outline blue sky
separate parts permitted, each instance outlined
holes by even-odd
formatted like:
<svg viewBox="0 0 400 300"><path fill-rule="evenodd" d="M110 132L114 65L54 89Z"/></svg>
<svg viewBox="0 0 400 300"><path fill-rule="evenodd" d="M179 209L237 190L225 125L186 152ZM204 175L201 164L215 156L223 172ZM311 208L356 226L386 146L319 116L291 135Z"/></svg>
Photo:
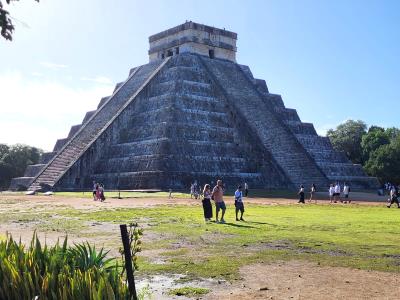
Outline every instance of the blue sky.
<svg viewBox="0 0 400 300"><path fill-rule="evenodd" d="M38 3L26 0L7 6L13 17L16 28L13 42L0 41L0 143L25 143L51 150L57 138L66 137L71 125L80 123L86 111L94 109L102 96L111 94L116 83L125 79L131 67L147 63L148 36L189 20L238 32L237 62L250 66L255 77L265 79L271 92L281 94L287 107L295 108L303 121L312 122L320 134L348 119L362 119L370 125L375 124L387 127L400 127L400 99L398 90L400 86L400 1L233 1L212 0L188 1L84 0L42 0Z"/></svg>

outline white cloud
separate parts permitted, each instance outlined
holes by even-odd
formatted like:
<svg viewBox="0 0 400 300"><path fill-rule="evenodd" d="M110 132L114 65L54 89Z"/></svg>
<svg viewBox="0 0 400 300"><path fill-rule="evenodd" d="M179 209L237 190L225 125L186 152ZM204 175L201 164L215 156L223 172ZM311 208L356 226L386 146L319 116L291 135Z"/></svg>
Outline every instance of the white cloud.
<svg viewBox="0 0 400 300"><path fill-rule="evenodd" d="M43 76L43 73L37 72L32 72L31 74L32 76L41 77Z"/></svg>
<svg viewBox="0 0 400 300"><path fill-rule="evenodd" d="M337 124L325 124L319 127L315 128L318 134L318 135L322 136L326 136L328 130L331 129L336 128Z"/></svg>
<svg viewBox="0 0 400 300"><path fill-rule="evenodd" d="M353 118L350 117L336 123L331 123L323 124L322 126L318 126L316 129L318 135L322 136L326 136L328 130L330 129L334 129L339 125L344 123Z"/></svg>
<svg viewBox="0 0 400 300"><path fill-rule="evenodd" d="M40 62L40 66L41 65L47 68L55 70L56 69L63 69L68 68L68 66L63 64L59 64L48 62Z"/></svg>
<svg viewBox="0 0 400 300"><path fill-rule="evenodd" d="M58 82L40 79L26 79L18 72L0 74L1 95L0 102L0 143L5 143L9 144L18 143L25 143L30 145L39 147L45 150L52 150L57 139L66 137L71 126L81 122L86 112L92 110L96 109L99 102L102 97L110 95L113 89L113 85L97 85L86 88L74 88Z"/></svg>
<svg viewBox="0 0 400 300"><path fill-rule="evenodd" d="M81 80L85 81L89 81L102 84L112 84L112 80L106 77L102 76L98 76L94 77L82 77Z"/></svg>

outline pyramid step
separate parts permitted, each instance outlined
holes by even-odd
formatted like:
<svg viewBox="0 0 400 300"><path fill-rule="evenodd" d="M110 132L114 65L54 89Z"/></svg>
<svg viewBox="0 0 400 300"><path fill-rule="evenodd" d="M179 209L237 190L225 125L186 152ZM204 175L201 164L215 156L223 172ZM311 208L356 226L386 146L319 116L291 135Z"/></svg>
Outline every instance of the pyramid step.
<svg viewBox="0 0 400 300"><path fill-rule="evenodd" d="M268 99L264 98L262 93L258 92L254 84L236 64L231 62L219 60L213 60L199 56L200 60L208 71L210 75L218 84L228 102L244 117L261 140L265 148L269 151L290 180L293 182L299 182L305 180L299 176L301 174L310 178L326 178L322 171L297 140L287 125L276 116L273 106L268 105ZM303 164L299 165L293 164L288 159L288 155L282 155L282 149L290 149L291 156ZM306 172L304 172L303 165L307 166Z"/></svg>
<svg viewBox="0 0 400 300"><path fill-rule="evenodd" d="M158 62L150 63L139 68L119 87L108 101L88 119L71 140L63 146L54 158L34 180L33 186L37 186L44 182L50 185L54 185L59 177L65 172L67 167L77 160L87 146L94 142L94 139L100 134L104 127L109 124L110 120L116 117L125 106L127 101L131 101L131 97L137 94L142 89L144 84L149 81L149 76L154 76L157 71L169 61L164 59L164 62Z"/></svg>

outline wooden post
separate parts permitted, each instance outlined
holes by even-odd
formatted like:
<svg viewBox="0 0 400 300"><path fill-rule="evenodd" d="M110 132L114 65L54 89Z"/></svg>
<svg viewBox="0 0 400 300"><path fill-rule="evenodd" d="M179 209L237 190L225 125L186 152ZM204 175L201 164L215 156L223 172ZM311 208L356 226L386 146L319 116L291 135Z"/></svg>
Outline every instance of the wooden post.
<svg viewBox="0 0 400 300"><path fill-rule="evenodd" d="M137 300L137 297L135 285L133 272L132 259L128 233L126 224L121 224L123 225L120 225L121 236L124 249L125 263L128 285L131 298L131 299L136 300Z"/></svg>

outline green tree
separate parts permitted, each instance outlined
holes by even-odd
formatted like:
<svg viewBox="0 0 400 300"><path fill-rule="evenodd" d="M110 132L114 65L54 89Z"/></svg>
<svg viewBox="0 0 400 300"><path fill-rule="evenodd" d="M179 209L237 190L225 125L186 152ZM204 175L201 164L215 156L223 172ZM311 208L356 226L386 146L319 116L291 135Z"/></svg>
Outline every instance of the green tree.
<svg viewBox="0 0 400 300"><path fill-rule="evenodd" d="M0 190L8 187L10 182L11 176L12 173L13 175L13 170L11 165L5 162L0 160Z"/></svg>
<svg viewBox="0 0 400 300"><path fill-rule="evenodd" d="M396 140L400 135L400 130L399 128L391 127L392 128L387 128L386 131L385 131L390 140Z"/></svg>
<svg viewBox="0 0 400 300"><path fill-rule="evenodd" d="M362 121L349 120L344 123L339 125L336 129L330 129L327 134L335 150L344 152L350 160L354 163L362 163L363 161L362 150L361 146L362 136L366 133L367 125Z"/></svg>
<svg viewBox="0 0 400 300"><path fill-rule="evenodd" d="M368 133L373 132L379 131L384 132L385 130L384 128L379 126L373 125L368 129Z"/></svg>
<svg viewBox="0 0 400 300"><path fill-rule="evenodd" d="M400 136L399 136L389 144L383 145L371 153L369 159L365 165L365 169L369 175L378 177L381 182L385 182L388 181L396 184L400 184Z"/></svg>
<svg viewBox="0 0 400 300"><path fill-rule="evenodd" d="M12 35L15 28L13 24L10 16L8 11L4 9L4 7L2 1L0 0L0 31L2 36L7 40L12 40ZM5 3L10 4L11 1L20 1L18 0L5 0ZM39 2L39 0L35 0L33 1Z"/></svg>
<svg viewBox="0 0 400 300"><path fill-rule="evenodd" d="M2 161L4 156L8 153L9 153L9 146L5 144L0 144L0 161Z"/></svg>
<svg viewBox="0 0 400 300"><path fill-rule="evenodd" d="M0 189L8 188L11 178L23 176L25 170L28 165L33 164L37 164L43 151L37 148L25 145L19 144L8 146L0 143Z"/></svg>
<svg viewBox="0 0 400 300"><path fill-rule="evenodd" d="M368 161L371 153L379 148L380 146L385 145L390 143L390 139L387 133L384 129L378 129L372 130L370 129L367 134L363 135L362 138L361 145L363 157L364 162Z"/></svg>

